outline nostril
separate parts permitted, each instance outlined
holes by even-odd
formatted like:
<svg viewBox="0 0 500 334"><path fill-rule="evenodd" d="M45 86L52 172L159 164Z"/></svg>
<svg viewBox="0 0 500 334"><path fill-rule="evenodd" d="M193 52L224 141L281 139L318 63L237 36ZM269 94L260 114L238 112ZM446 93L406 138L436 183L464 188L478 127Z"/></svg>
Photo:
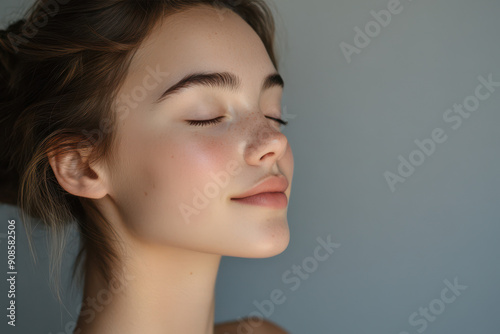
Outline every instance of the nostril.
<svg viewBox="0 0 500 334"><path fill-rule="evenodd" d="M265 158L267 158L268 155L272 155L271 156L275 154L274 152L269 152L265 154L259 159L262 160Z"/></svg>

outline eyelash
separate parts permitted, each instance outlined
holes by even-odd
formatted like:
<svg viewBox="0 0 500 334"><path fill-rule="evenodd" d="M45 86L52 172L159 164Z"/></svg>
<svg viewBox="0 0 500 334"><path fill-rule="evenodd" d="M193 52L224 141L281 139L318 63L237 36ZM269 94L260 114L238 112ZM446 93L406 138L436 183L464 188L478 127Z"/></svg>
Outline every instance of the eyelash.
<svg viewBox="0 0 500 334"><path fill-rule="evenodd" d="M222 116L209 120L202 121L190 120L187 122L191 125L198 126L204 126L212 124L216 124L219 123L222 118L224 118L224 116ZM268 118L277 121L279 124L287 126L288 122L281 119L268 116L265 116Z"/></svg>

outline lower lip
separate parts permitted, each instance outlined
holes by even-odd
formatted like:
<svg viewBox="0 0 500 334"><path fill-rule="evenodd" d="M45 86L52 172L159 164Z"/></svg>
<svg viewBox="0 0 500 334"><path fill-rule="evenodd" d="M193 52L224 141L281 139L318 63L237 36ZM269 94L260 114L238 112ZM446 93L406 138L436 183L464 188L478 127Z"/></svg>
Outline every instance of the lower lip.
<svg viewBox="0 0 500 334"><path fill-rule="evenodd" d="M261 193L251 196L243 198L235 199L234 198L231 200L239 203L262 206L279 209L286 208L288 204L287 196L282 192L269 192L265 193Z"/></svg>

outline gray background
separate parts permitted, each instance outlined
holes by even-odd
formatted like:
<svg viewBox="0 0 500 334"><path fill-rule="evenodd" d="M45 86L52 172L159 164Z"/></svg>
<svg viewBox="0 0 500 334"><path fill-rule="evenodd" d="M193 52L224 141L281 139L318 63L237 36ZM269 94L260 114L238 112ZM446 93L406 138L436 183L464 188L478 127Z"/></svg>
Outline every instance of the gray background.
<svg viewBox="0 0 500 334"><path fill-rule="evenodd" d="M500 169L500 86L456 129L442 119L445 112L474 93L480 75L500 82L500 2L496 0L401 0L401 11L348 62L339 45L343 42L354 45L355 27L362 29L375 18L369 12L387 9L388 0L356 0L328 1L274 0L280 27L281 72L286 82L283 104L289 123L285 131L294 152L295 170L289 209L290 245L281 255L266 259L223 258L217 284L216 322L244 317L258 310L255 304L270 298L271 290L280 289L286 298L285 303L273 305L269 318L293 333L498 333L500 325L500 273L498 261L500 226L500 180L497 173ZM9 333L65 333L64 326L76 317L77 293L65 296L65 308L59 306L50 293L47 259L40 234L37 266L31 263L23 235L19 241L17 329L1 325ZM435 128L441 128L447 136L404 183L397 183L392 193L384 177L385 170L397 173L400 155L407 159L417 147L414 141L428 139ZM326 241L328 235L340 246L323 262L313 259L318 236ZM456 279L465 289L450 303L441 302L441 290ZM0 8L3 25L18 11L20 2L1 0ZM308 277L287 273L293 265L309 267ZM17 217L13 207L0 208L2 220ZM432 321L417 313L425 306L437 312ZM1 282L1 308L6 307L6 284ZM300 286L292 291L294 285L282 278L295 277ZM427 326L411 324L408 319L415 311L417 324L427 322ZM24 230L18 221L18 235ZM1 248L6 244L3 233Z"/></svg>

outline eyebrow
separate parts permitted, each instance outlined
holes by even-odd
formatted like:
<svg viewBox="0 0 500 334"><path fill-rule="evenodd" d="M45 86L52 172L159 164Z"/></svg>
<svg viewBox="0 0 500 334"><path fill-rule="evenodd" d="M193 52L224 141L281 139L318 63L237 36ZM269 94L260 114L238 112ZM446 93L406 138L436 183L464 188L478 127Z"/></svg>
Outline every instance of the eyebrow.
<svg viewBox="0 0 500 334"><path fill-rule="evenodd" d="M216 72L206 73L200 72L186 75L179 81L167 89L162 94L153 104L157 104L163 101L169 97L179 92L180 90L196 86L201 86L219 88L225 88L234 91L238 90L241 85L241 79L233 73L229 72ZM266 76L262 82L261 90L265 90L274 87L279 87L284 88L284 83L283 79L279 73L275 72Z"/></svg>

